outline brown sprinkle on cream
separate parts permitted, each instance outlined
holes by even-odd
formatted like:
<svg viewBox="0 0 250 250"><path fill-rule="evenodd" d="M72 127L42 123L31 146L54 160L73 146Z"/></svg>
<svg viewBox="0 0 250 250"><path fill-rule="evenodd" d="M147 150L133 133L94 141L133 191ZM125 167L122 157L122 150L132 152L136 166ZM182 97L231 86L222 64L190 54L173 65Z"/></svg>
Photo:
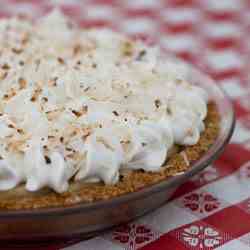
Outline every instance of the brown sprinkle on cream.
<svg viewBox="0 0 250 250"><path fill-rule="evenodd" d="M22 45L24 45L29 41L29 37L28 33L25 33L21 41Z"/></svg>
<svg viewBox="0 0 250 250"><path fill-rule="evenodd" d="M24 134L24 130L19 128L18 130L17 128L17 132L20 134Z"/></svg>
<svg viewBox="0 0 250 250"><path fill-rule="evenodd" d="M81 52L82 48L80 44L78 44L74 46L73 51L74 56L75 56Z"/></svg>
<svg viewBox="0 0 250 250"><path fill-rule="evenodd" d="M75 116L79 117L83 114L81 112L74 110L72 110L72 112Z"/></svg>
<svg viewBox="0 0 250 250"><path fill-rule="evenodd" d="M123 144L128 144L132 142L129 140L121 140L120 143Z"/></svg>
<svg viewBox="0 0 250 250"><path fill-rule="evenodd" d="M4 100L8 100L12 98L12 97L16 95L16 91L15 90L11 88L10 91L10 93L4 94L3 97Z"/></svg>
<svg viewBox="0 0 250 250"><path fill-rule="evenodd" d="M44 156L46 164L51 164L51 159L46 155Z"/></svg>
<svg viewBox="0 0 250 250"><path fill-rule="evenodd" d="M42 97L42 99L44 102L48 102L48 98L46 97Z"/></svg>
<svg viewBox="0 0 250 250"><path fill-rule="evenodd" d="M20 89L24 89L27 85L27 81L23 78L22 77L18 79L18 83L20 87Z"/></svg>
<svg viewBox="0 0 250 250"><path fill-rule="evenodd" d="M112 111L112 112L115 116L119 116L119 113L116 111Z"/></svg>
<svg viewBox="0 0 250 250"><path fill-rule="evenodd" d="M88 112L88 107L89 106L85 105L83 107L83 112L84 114Z"/></svg>
<svg viewBox="0 0 250 250"><path fill-rule="evenodd" d="M146 54L146 50L142 50L142 52L141 50L135 60L137 61L141 61Z"/></svg>
<svg viewBox="0 0 250 250"><path fill-rule="evenodd" d="M30 100L31 102L35 102L36 101L36 97L34 96L32 96Z"/></svg>
<svg viewBox="0 0 250 250"><path fill-rule="evenodd" d="M91 133L91 129L90 128L86 128L84 130L83 128L83 133L82 140L83 138L84 142Z"/></svg>
<svg viewBox="0 0 250 250"><path fill-rule="evenodd" d="M60 114L60 110L52 110L54 111L49 111L45 112L49 121L50 121L57 118Z"/></svg>
<svg viewBox="0 0 250 250"><path fill-rule="evenodd" d="M166 111L168 115L172 115L172 112L169 106L168 108L167 106Z"/></svg>
<svg viewBox="0 0 250 250"><path fill-rule="evenodd" d="M38 88L34 90L34 93L30 100L31 102L35 102L39 96L42 91L42 90L39 86Z"/></svg>
<svg viewBox="0 0 250 250"><path fill-rule="evenodd" d="M114 151L114 148L110 145L101 137L97 137L96 140L98 142L102 144L107 148L113 151Z"/></svg>
<svg viewBox="0 0 250 250"><path fill-rule="evenodd" d="M60 64L64 65L65 64L65 60L63 58L59 57L58 56L57 60Z"/></svg>
<svg viewBox="0 0 250 250"><path fill-rule="evenodd" d="M24 51L22 49L16 48L12 48L12 52L16 54L20 54Z"/></svg>
<svg viewBox="0 0 250 250"><path fill-rule="evenodd" d="M133 55L133 45L131 41L125 41L123 44L122 48L122 52L123 56L129 57Z"/></svg>
<svg viewBox="0 0 250 250"><path fill-rule="evenodd" d="M48 81L48 85L51 86L57 86L57 83L58 77L54 77Z"/></svg>
<svg viewBox="0 0 250 250"><path fill-rule="evenodd" d="M84 92L87 92L90 88L91 87L86 87L84 90Z"/></svg>
<svg viewBox="0 0 250 250"><path fill-rule="evenodd" d="M156 99L155 102L154 102L157 109L161 106L161 101L158 99Z"/></svg>
<svg viewBox="0 0 250 250"><path fill-rule="evenodd" d="M65 147L66 151L70 151L70 152L75 150L71 149L73 148L66 147L66 149Z"/></svg>
<svg viewBox="0 0 250 250"><path fill-rule="evenodd" d="M4 65L3 63L2 69L5 70L9 70L10 68L10 66L9 65L5 63Z"/></svg>
<svg viewBox="0 0 250 250"><path fill-rule="evenodd" d="M8 72L1 72L0 75L0 80L2 80L6 79L7 75L8 77Z"/></svg>
<svg viewBox="0 0 250 250"><path fill-rule="evenodd" d="M176 79L175 82L178 86L179 85L183 83L183 80L181 79Z"/></svg>

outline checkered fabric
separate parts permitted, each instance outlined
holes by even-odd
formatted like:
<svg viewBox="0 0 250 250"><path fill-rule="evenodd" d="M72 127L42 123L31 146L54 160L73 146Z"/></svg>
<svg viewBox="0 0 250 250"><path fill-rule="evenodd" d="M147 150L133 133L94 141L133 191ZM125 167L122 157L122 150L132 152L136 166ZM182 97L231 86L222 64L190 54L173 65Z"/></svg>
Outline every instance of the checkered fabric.
<svg viewBox="0 0 250 250"><path fill-rule="evenodd" d="M156 211L128 225L124 225L98 237L66 247L54 246L45 250L78 250L82 249L95 250L120 250L124 249L163 250L180 250L184 249L199 250L223 249L228 250L245 250L250 249L250 109L250 86L249 79L250 49L250 0L244 0L91 0L57 0L52 1L44 0L37 1L5 0L0 0L0 17L4 17L19 14L32 15L37 18L43 15L55 6L59 6L68 15L85 27L107 27L124 32L134 37L138 37L150 43L154 41L163 47L195 65L215 79L231 98L235 106L237 118L236 130L233 136L231 143L220 158L215 164L209 167L186 183L179 189L170 202Z"/></svg>

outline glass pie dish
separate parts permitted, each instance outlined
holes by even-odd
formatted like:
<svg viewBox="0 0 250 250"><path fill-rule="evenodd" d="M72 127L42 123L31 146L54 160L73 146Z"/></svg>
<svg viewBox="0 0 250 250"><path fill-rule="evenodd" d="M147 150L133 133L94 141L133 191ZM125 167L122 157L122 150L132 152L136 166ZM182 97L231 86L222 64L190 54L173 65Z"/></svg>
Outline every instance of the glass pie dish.
<svg viewBox="0 0 250 250"><path fill-rule="evenodd" d="M220 117L220 129L218 137L206 153L191 165L187 171L162 181L158 183L144 188L138 191L123 195L107 200L91 202L92 203L80 203L67 207L61 207L40 209L9 211L0 210L0 240L22 242L54 240L58 239L60 240L75 237L79 237L88 238L96 234L113 226L128 222L153 210L165 203L182 183L208 166L219 156L229 141L233 132L235 121L233 108L231 103L222 90L218 87L214 81L204 74L189 66L190 72L189 81L205 89L209 95L212 102L216 103ZM174 58L171 60L178 60Z"/></svg>

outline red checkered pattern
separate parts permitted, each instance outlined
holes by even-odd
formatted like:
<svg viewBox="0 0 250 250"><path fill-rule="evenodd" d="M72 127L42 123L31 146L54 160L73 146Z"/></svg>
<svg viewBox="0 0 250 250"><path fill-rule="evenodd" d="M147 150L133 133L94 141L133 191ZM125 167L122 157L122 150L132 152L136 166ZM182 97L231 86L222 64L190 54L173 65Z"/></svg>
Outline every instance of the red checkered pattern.
<svg viewBox="0 0 250 250"><path fill-rule="evenodd" d="M239 250L250 249L250 105L250 76L249 72L250 60L250 0L244 0L82 0L41 0L37 1L5 0L0 0L0 17L6 17L19 14L26 14L36 18L42 16L56 6L60 7L66 15L72 16L82 27L108 27L128 34L133 37L138 37L149 43L158 43L165 49L172 52L195 65L215 79L231 98L235 106L237 117L236 131L230 144L217 162L183 185L174 195L168 204L154 212L128 225L123 226L93 239L64 248L68 250L90 249L97 250L111 250L134 249L153 250L172 249L210 250L214 249ZM62 250L63 248L52 246L50 250Z"/></svg>

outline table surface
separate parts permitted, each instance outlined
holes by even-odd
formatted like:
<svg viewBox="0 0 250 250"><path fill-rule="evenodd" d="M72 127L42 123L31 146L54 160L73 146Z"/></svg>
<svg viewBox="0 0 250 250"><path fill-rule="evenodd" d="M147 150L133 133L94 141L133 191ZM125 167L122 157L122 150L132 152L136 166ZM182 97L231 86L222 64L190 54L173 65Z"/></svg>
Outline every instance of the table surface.
<svg viewBox="0 0 250 250"><path fill-rule="evenodd" d="M57 0L52 1L44 0L37 1L5 0L0 0L0 17L6 17L18 14L33 15L38 18L55 6L59 6L65 13L73 18L85 27L109 27L129 34L151 42L157 42L164 48L187 60L212 76L231 98L235 106L237 118L236 130L230 143L221 157L215 163L183 185L178 192L173 200L159 209L130 224L122 226L93 239L68 246L51 246L45 250L57 250L61 249L74 250L86 249L91 250L108 250L137 249L150 250L175 249L210 250L214 249L237 250L245 250L250 249L250 109L250 91L249 74L250 52L250 0L123 0ZM38 246L32 249L37 250Z"/></svg>

